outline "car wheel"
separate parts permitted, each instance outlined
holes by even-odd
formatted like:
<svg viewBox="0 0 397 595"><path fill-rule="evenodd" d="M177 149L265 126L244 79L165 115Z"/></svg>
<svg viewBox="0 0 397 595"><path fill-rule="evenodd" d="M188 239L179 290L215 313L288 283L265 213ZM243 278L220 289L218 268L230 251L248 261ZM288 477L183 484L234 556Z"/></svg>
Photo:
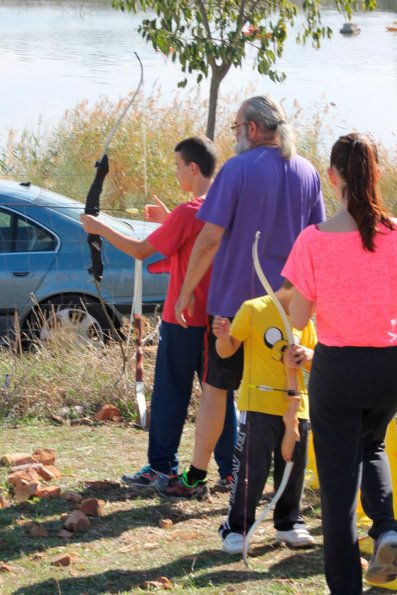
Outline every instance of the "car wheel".
<svg viewBox="0 0 397 595"><path fill-rule="evenodd" d="M29 335L34 341L42 341L46 342L58 340L95 346L101 345L112 337L118 329L118 323L114 320L114 328L110 327L110 322L104 312L101 304L83 296L75 295L60 296L53 298L39 305L32 313L28 321Z"/></svg>

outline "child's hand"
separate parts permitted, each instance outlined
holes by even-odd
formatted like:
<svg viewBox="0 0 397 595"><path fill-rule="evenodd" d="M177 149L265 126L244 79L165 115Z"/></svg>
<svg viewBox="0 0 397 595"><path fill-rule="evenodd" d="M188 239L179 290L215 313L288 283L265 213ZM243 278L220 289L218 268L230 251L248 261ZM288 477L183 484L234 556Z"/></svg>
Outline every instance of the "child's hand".
<svg viewBox="0 0 397 595"><path fill-rule="evenodd" d="M90 234L97 235L101 235L102 228L102 222L100 217L84 214L80 214L80 220L83 225L85 231Z"/></svg>
<svg viewBox="0 0 397 595"><path fill-rule="evenodd" d="M212 327L213 334L218 338L223 339L229 337L230 331L230 322L228 318L224 318L220 316L216 315L213 320Z"/></svg>
<svg viewBox="0 0 397 595"><path fill-rule="evenodd" d="M297 345L293 344L295 345L290 345L284 350L283 355L283 361L285 366L291 368L297 369L303 365L307 362L312 360L313 352L312 350L306 348L301 345Z"/></svg>
<svg viewBox="0 0 397 595"><path fill-rule="evenodd" d="M153 199L156 204L151 204L145 205L144 210L144 220L157 223L163 223L167 217L170 212L163 202L155 195L153 195Z"/></svg>

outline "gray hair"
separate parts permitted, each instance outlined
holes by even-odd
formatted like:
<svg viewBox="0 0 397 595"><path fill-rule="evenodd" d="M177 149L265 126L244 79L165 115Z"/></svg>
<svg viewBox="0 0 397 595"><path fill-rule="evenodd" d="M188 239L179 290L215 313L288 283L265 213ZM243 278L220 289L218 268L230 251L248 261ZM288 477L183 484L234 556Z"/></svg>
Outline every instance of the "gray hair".
<svg viewBox="0 0 397 595"><path fill-rule="evenodd" d="M245 120L254 122L265 132L273 132L279 136L281 143L281 154L287 159L292 158L296 152L296 141L294 132L292 126L286 122L283 107L268 96L256 96L244 101L240 109Z"/></svg>

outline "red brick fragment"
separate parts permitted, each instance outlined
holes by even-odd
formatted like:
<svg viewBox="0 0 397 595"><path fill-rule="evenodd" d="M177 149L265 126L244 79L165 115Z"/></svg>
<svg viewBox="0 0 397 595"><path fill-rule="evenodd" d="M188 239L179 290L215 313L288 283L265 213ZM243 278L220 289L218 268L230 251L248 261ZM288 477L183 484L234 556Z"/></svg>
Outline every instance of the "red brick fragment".
<svg viewBox="0 0 397 595"><path fill-rule="evenodd" d="M72 560L71 556L68 554L63 553L58 555L51 559L50 564L54 566L61 566L65 567L70 565Z"/></svg>
<svg viewBox="0 0 397 595"><path fill-rule="evenodd" d="M159 589L164 590L171 590L172 588L172 584L168 577L162 576L160 577L159 577L154 580L148 581L146 581L140 586L145 590Z"/></svg>
<svg viewBox="0 0 397 595"><path fill-rule="evenodd" d="M88 498L90 499L85 499L81 501L80 507L80 511L89 516L103 516L105 509L105 501L100 499L94 498Z"/></svg>
<svg viewBox="0 0 397 595"><path fill-rule="evenodd" d="M94 415L95 419L99 421L111 421L113 417L120 417L121 415L119 408L114 405L110 404L106 404Z"/></svg>
<svg viewBox="0 0 397 595"><path fill-rule="evenodd" d="M17 466L24 465L30 463L35 463L36 461L31 454L27 453L14 453L7 455L3 456L1 460L5 465L13 466Z"/></svg>
<svg viewBox="0 0 397 595"><path fill-rule="evenodd" d="M8 564L0 561L0 573L13 573L15 570L15 568Z"/></svg>
<svg viewBox="0 0 397 595"><path fill-rule="evenodd" d="M37 491L36 495L41 498L59 498L62 489L56 486L47 486L45 487L40 487Z"/></svg>
<svg viewBox="0 0 397 595"><path fill-rule="evenodd" d="M20 500L25 500L32 496L36 495L40 485L39 477L36 471L29 468L22 471L18 471L11 474L8 478L9 483L13 486L14 494L15 499Z"/></svg>
<svg viewBox="0 0 397 595"><path fill-rule="evenodd" d="M83 499L81 495L79 493L72 491L68 491L62 492L60 497L64 500L77 504L81 503L82 499Z"/></svg>
<svg viewBox="0 0 397 595"><path fill-rule="evenodd" d="M64 528L72 532L85 532L90 526L90 521L86 515L79 510L73 510L64 521Z"/></svg>
<svg viewBox="0 0 397 595"><path fill-rule="evenodd" d="M44 538L48 537L48 532L46 528L41 524L37 522L32 522L25 526L25 528L28 533L31 537L38 538Z"/></svg>
<svg viewBox="0 0 397 595"><path fill-rule="evenodd" d="M48 448L37 448L32 454L33 459L37 462L41 463L45 466L52 465L55 463L56 454L54 449Z"/></svg>

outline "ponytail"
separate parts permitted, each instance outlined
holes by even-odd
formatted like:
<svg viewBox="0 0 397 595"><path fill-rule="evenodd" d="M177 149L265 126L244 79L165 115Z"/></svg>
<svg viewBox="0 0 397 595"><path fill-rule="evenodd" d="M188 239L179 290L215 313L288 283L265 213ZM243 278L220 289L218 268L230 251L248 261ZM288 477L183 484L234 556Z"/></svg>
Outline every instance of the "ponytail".
<svg viewBox="0 0 397 595"><path fill-rule="evenodd" d="M281 144L281 153L283 157L289 160L296 154L296 140L294 132L292 126L284 121L285 120L280 120L277 127L277 131L279 135Z"/></svg>
<svg viewBox="0 0 397 595"><path fill-rule="evenodd" d="M374 240L378 224L383 223L388 229L393 229L393 225L382 205L382 201L377 184L378 174L378 156L376 146L370 138L362 134L353 133L340 137L333 147L331 153L331 166L335 167L346 183L344 194L347 201L347 210L356 221L364 249L373 252L375 249Z"/></svg>

